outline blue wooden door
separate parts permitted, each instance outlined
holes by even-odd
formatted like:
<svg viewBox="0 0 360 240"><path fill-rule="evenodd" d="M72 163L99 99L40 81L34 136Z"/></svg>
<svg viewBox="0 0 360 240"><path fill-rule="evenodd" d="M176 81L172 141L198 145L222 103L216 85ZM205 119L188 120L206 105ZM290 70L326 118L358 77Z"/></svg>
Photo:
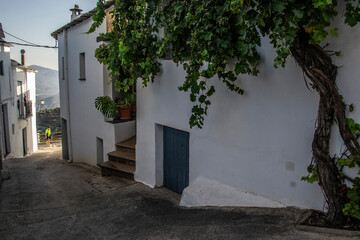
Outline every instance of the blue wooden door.
<svg viewBox="0 0 360 240"><path fill-rule="evenodd" d="M185 188L189 185L189 133L171 128L167 127L164 127L164 186L169 189L173 191L181 194Z"/></svg>

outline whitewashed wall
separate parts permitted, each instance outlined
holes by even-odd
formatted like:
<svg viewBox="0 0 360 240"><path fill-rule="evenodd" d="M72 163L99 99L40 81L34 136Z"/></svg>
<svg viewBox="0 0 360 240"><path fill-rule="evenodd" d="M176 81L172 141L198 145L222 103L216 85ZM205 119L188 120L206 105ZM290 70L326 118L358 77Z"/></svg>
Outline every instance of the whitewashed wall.
<svg viewBox="0 0 360 240"><path fill-rule="evenodd" d="M22 128L27 127L27 153L30 154L37 151L36 117L35 102L35 73L30 71L24 70L24 68L15 63L11 63L10 58L10 48L1 46L0 54L0 58L4 63L4 76L0 76L0 89L1 93L0 106L3 104L7 104L8 112L8 126L10 146L10 154L6 157L23 157L23 151ZM17 81L21 81L22 85L23 93L29 91L30 96L29 100L33 102L32 109L33 116L26 119L18 119L17 96Z"/></svg>
<svg viewBox="0 0 360 240"><path fill-rule="evenodd" d="M28 72L20 67L16 67L17 64L14 64L12 68L12 74L11 72L12 80L12 97L11 104L8 104L9 120L9 125L11 152L7 158L18 157L23 157L23 135L22 130L26 127L27 154L30 154L38 150L37 143L36 123L35 96L36 98L35 91L36 91L35 84L35 72ZM32 110L33 116L29 117L25 119L19 119L17 104L17 93L16 89L17 85L17 81L21 81L24 94L28 90L31 98L27 99L32 101Z"/></svg>
<svg viewBox="0 0 360 240"><path fill-rule="evenodd" d="M0 87L1 95L0 93L1 98L0 101L2 102L9 101L10 97L11 99L10 79L11 70L10 53L10 49L11 48L0 45L0 61L4 61L3 62L4 75L0 75L0 83L1 89Z"/></svg>
<svg viewBox="0 0 360 240"><path fill-rule="evenodd" d="M188 121L192 105L188 93L179 92L177 88L184 80L185 72L170 61L163 61L162 73L157 76L154 83L145 88L138 84L137 91L137 141L136 154L137 162L135 178L139 181L151 186L162 186L162 141L161 126L166 126L190 132L190 185L198 177L204 177L246 191L259 195L286 205L307 208L323 209L324 203L320 188L315 184L309 184L300 180L307 173L306 168L311 159L311 145L317 116L318 96L316 92L307 89L304 80L303 73L290 57L285 69L276 69L272 66L275 54L267 39L263 39L260 51L263 60L260 67L259 77L242 76L237 83L247 92L242 96L229 91L225 85L214 79L210 82L216 86L216 92L211 98L212 104L209 109L203 129L189 129ZM335 59L336 64L345 67L339 68L338 85L347 103L355 103L356 110L349 115L360 122L360 96L357 92L360 88L360 72L359 63L360 47L357 40L360 36L360 25L352 29L340 26L340 37L332 40L331 48L335 50L342 49L342 56ZM334 143L333 152L337 152L340 146Z"/></svg>
<svg viewBox="0 0 360 240"><path fill-rule="evenodd" d="M32 101L32 107L31 105L32 111L32 117L28 119L28 129L27 127L28 144L29 152L32 153L37 151L38 150L37 137L37 128L36 107L36 74L37 73L28 71L27 74L27 83L30 96L29 100Z"/></svg>
<svg viewBox="0 0 360 240"><path fill-rule="evenodd" d="M67 30L67 34L68 48L67 52L68 62L68 79L62 80L62 57L66 57L66 52L65 36L64 32L58 35L59 43L59 73L61 113L61 118L67 119L70 150L70 158L76 162L82 162L94 165L97 163L96 137L103 139L104 154L103 159L107 161L107 153L115 150L115 141L121 141L127 139L135 134L135 123L134 121L123 124L112 124L104 121L103 115L95 108L94 103L96 97L100 96L104 96L104 69L94 56L95 50L101 43L96 43L96 38L100 32L105 32L105 23L96 32L89 34L85 34L91 26L92 20L89 19ZM79 53L85 52L85 58L86 80L79 80ZM69 84L68 88L66 84Z"/></svg>
<svg viewBox="0 0 360 240"><path fill-rule="evenodd" d="M13 62L12 67L12 77L13 75L12 83L13 95L12 93L13 104L9 105L8 106L9 118L10 138L11 152L8 157L12 158L13 157L23 157L23 150L22 129L27 127L27 121L23 119L19 119L18 109L17 104L17 81L22 82L22 87L24 94L26 91L26 78L25 73L23 70L16 68L17 64Z"/></svg>
<svg viewBox="0 0 360 240"><path fill-rule="evenodd" d="M13 102L11 98L11 82L10 77L11 71L10 52L10 48L6 47L1 44L0 45L0 61L4 61L3 62L4 75L0 75L0 107L4 104L10 105L14 103ZM5 134L3 127L2 127L4 123L3 122L4 120L1 113L0 115L0 137L2 141L1 140L0 148L3 150L1 151L4 156L5 152L5 148L4 144L5 144L4 138ZM2 156L0 156L0 160L2 160ZM7 130L10 131L10 129ZM0 111L1 112L1 108Z"/></svg>

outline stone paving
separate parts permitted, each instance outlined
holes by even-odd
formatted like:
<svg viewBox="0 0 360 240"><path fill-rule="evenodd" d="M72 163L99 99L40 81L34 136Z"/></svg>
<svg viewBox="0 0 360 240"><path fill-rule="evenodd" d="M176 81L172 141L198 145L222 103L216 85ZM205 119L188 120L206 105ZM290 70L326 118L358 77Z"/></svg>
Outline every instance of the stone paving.
<svg viewBox="0 0 360 240"><path fill-rule="evenodd" d="M296 224L303 211L292 208L273 209L259 208L183 208L178 206L180 196L164 188L152 189L144 185L126 179L103 177L82 167L78 164L72 164L61 160L61 148L55 147L46 147L29 157L21 159L12 159L5 161L5 166L10 174L10 179L4 182L0 192L0 239L87 239L197 239L320 239L360 239L360 236L347 237L330 233L320 233L297 229Z"/></svg>

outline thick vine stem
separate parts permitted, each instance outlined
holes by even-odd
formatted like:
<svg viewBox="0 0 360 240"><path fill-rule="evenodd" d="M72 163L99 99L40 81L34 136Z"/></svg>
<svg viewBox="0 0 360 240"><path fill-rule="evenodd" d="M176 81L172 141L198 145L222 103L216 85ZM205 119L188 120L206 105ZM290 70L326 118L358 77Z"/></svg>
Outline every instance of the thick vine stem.
<svg viewBox="0 0 360 240"><path fill-rule="evenodd" d="M342 184L340 178L338 178L339 172L335 163L335 159L330 156L329 151L331 132L331 127L334 122L334 112L333 103L328 101L328 98L320 95L320 99L318 113L317 127L315 131L312 145L314 162L315 162L319 179L319 183L325 195L328 205L328 219L335 224L340 224L344 221L344 217L342 211L345 201L345 194L342 190Z"/></svg>
<svg viewBox="0 0 360 240"><path fill-rule="evenodd" d="M340 94L339 93L335 83L337 72L337 67L332 62L330 55L323 50L319 45L309 44L309 37L307 33L300 31L290 49L293 57L314 85L320 96L318 112L317 126L315 131L312 145L313 157L317 170L319 178L319 183L323 190L328 204L328 212L327 216L329 221L335 225L339 225L344 223L345 217L342 211L346 198L346 194L343 190L343 187L338 168L335 163L335 159L330 156L330 149L331 128L335 121L338 123L340 134L345 145L352 155L358 155L360 148L355 136L351 132L346 123L346 114L345 116L346 107Z"/></svg>

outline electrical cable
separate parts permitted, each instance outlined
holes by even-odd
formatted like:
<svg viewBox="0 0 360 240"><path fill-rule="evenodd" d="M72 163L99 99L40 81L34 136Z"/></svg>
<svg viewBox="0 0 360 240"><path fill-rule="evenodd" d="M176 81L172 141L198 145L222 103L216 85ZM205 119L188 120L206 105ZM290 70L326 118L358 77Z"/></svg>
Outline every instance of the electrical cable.
<svg viewBox="0 0 360 240"><path fill-rule="evenodd" d="M57 49L59 47L55 46L48 46L44 45L30 44L25 44L21 43L11 42L0 40L0 43L7 43L16 45L25 46L34 47L49 48Z"/></svg>
<svg viewBox="0 0 360 240"><path fill-rule="evenodd" d="M3 32L19 40L27 43L28 44L21 43L11 42L3 41L1 38L0 42L4 43L8 43L16 45L24 46L35 47L49 48L53 48L55 49L59 47L55 46L49 46L36 44L22 39L11 34L3 30Z"/></svg>
<svg viewBox="0 0 360 240"><path fill-rule="evenodd" d="M13 35L9 33L4 30L3 31L3 32L21 41L25 42L29 44L35 45L39 45L22 39Z"/></svg>

